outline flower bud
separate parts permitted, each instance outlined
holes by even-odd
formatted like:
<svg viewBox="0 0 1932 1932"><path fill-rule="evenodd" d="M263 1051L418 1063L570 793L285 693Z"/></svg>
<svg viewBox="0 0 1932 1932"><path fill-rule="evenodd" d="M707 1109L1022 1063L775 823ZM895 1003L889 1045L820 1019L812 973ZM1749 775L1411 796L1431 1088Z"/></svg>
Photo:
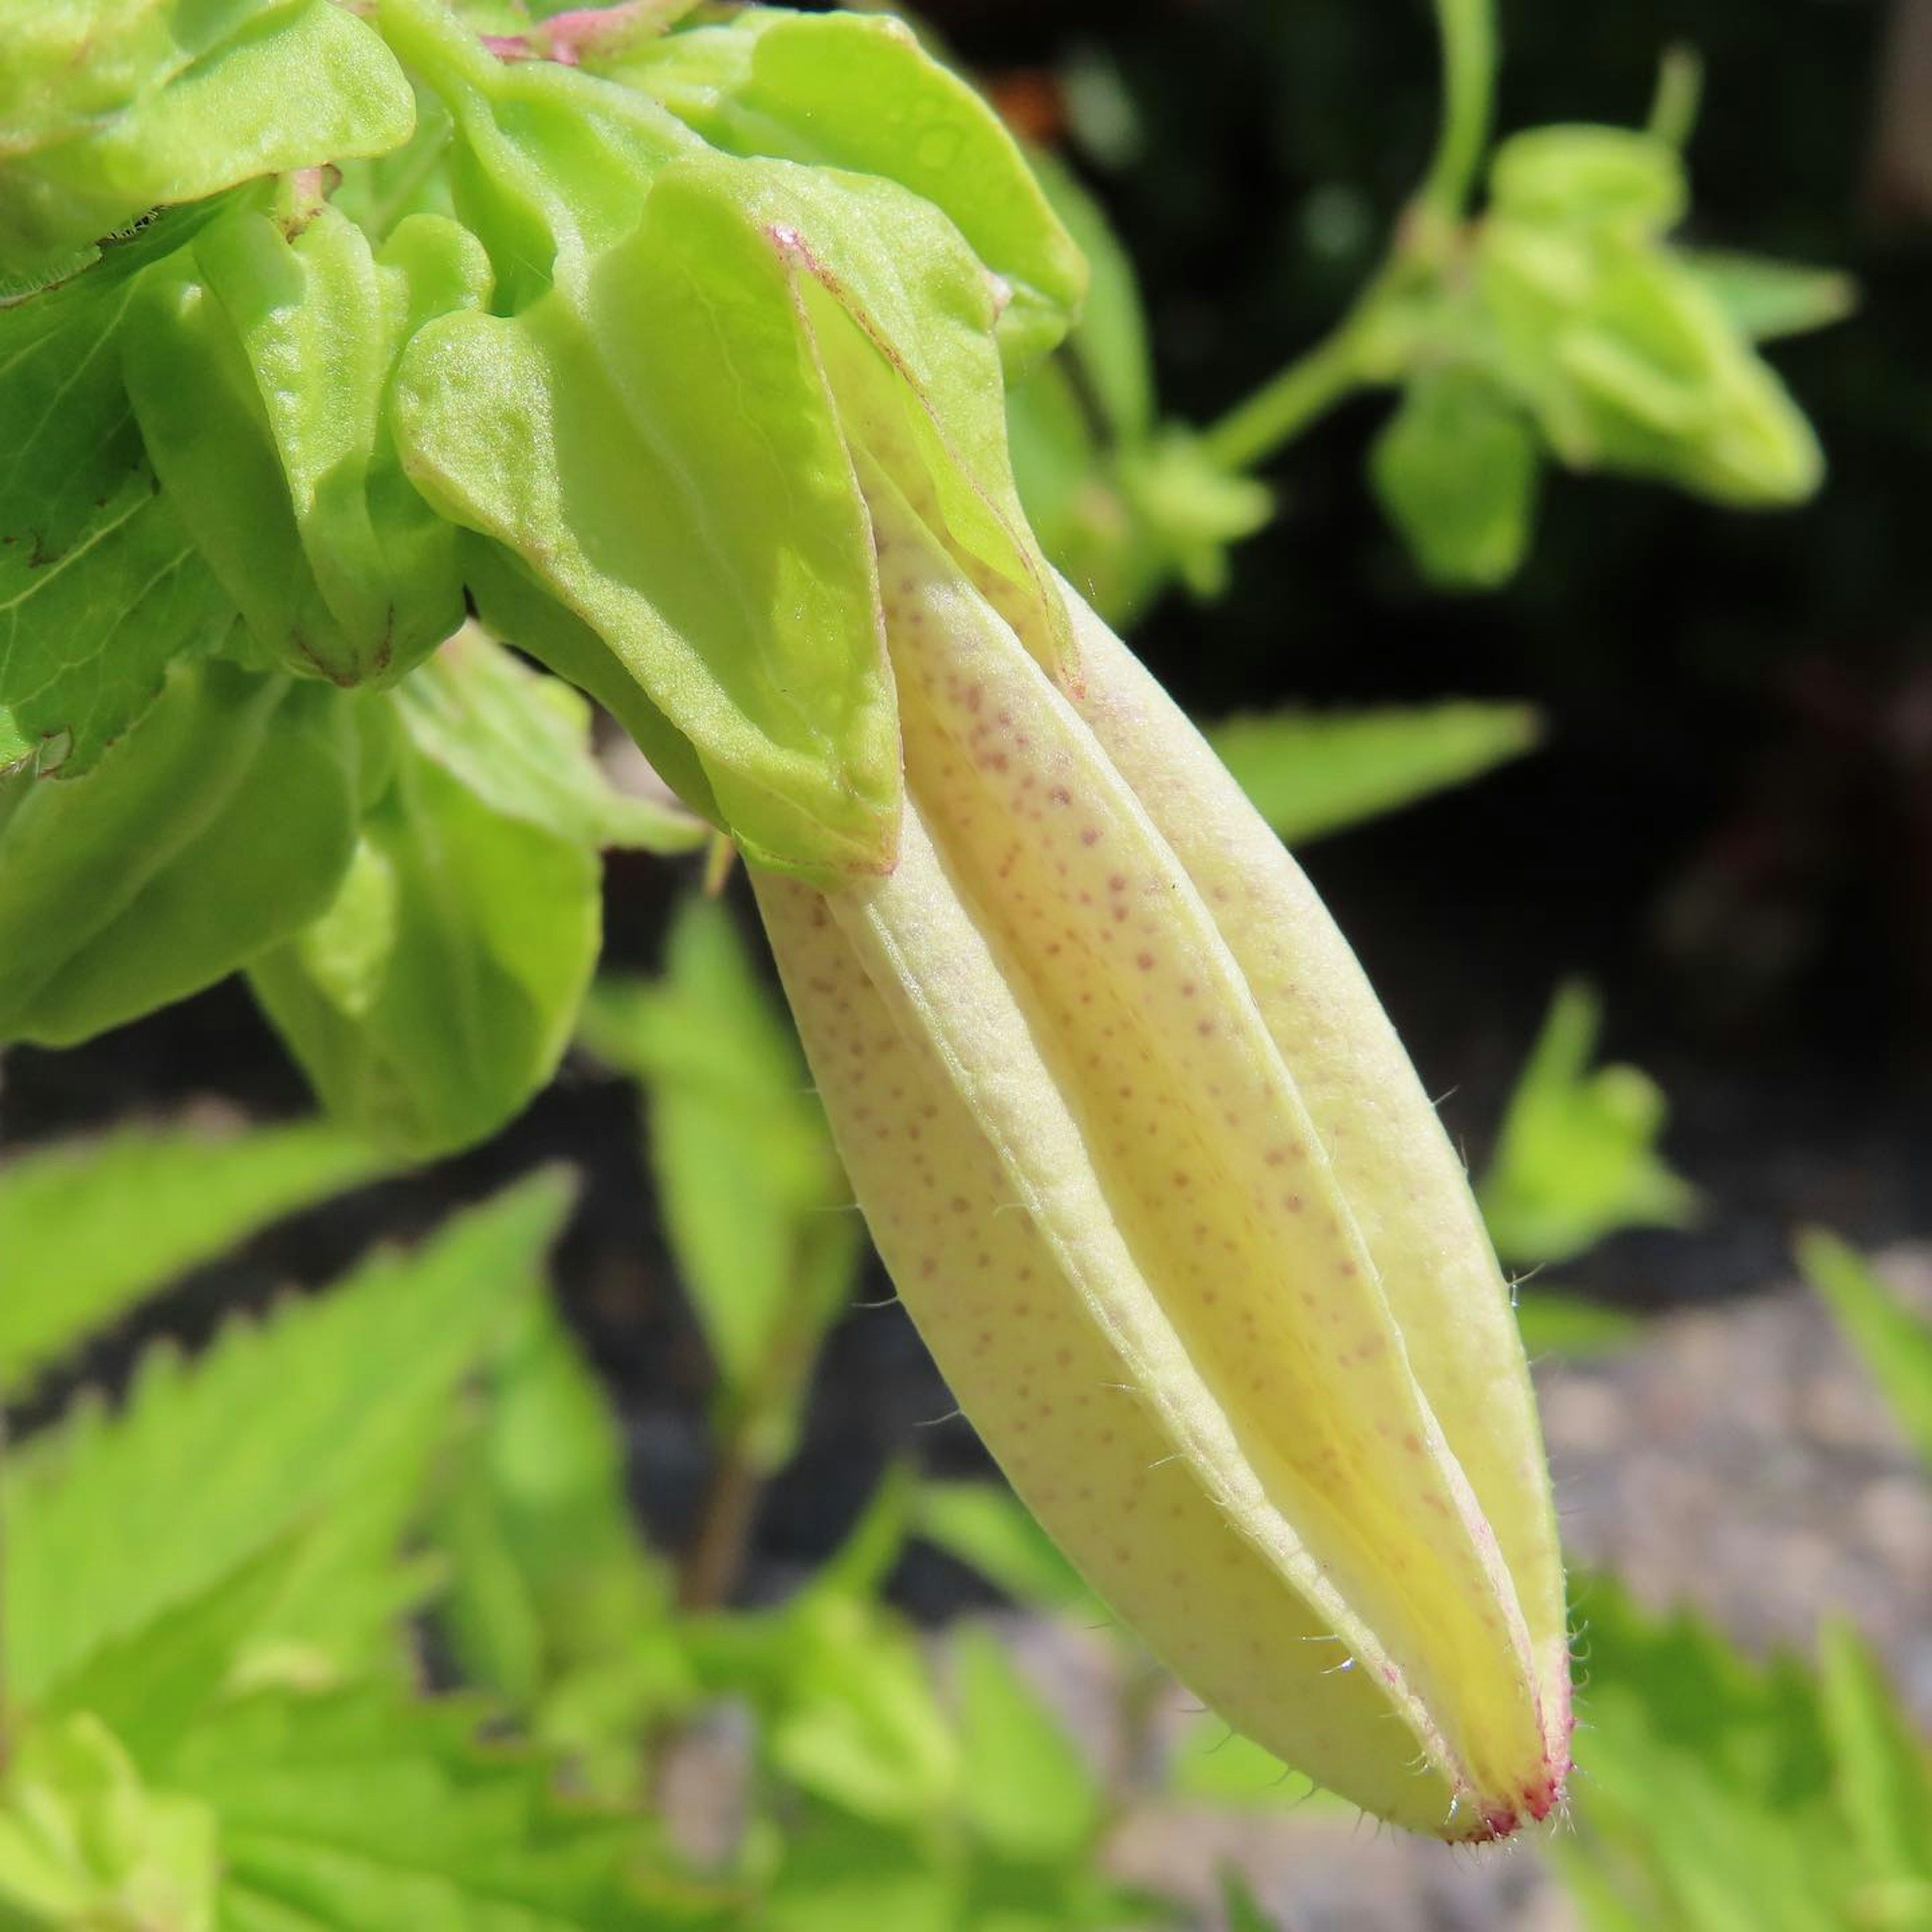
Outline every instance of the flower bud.
<svg viewBox="0 0 1932 1932"><path fill-rule="evenodd" d="M932 532L938 520L862 463L904 744L907 806L896 868L826 891L770 873L755 875L761 908L835 1132L882 1256L959 1400L1016 1489L1092 1583L1192 1688L1256 1742L1375 1814L1454 1840L1500 1837L1556 1804L1568 1766L1570 1704L1562 1584L1545 1463L1510 1300L1456 1156L1352 956L1302 875L1201 739L1125 650L1070 592L1081 687L1070 695L1028 652Z"/></svg>

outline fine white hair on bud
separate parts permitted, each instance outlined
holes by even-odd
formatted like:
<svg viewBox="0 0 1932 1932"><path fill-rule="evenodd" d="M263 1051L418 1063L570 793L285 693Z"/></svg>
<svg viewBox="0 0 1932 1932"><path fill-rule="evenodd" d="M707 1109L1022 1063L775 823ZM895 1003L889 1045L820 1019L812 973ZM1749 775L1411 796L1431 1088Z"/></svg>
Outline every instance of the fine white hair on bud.
<svg viewBox="0 0 1932 1932"><path fill-rule="evenodd" d="M904 746L907 799L896 868L830 890L758 874L760 902L820 1091L882 1256L959 1401L1019 1492L1102 1595L1208 1703L1267 1748L1377 1816L1452 1840L1492 1839L1552 1810L1568 1767L1570 1715L1562 1584L1546 1464L1509 1297L1454 1153L1360 970L1301 873L1159 686L1070 591L1078 661L1060 684L1021 644L912 490L862 462Z"/></svg>

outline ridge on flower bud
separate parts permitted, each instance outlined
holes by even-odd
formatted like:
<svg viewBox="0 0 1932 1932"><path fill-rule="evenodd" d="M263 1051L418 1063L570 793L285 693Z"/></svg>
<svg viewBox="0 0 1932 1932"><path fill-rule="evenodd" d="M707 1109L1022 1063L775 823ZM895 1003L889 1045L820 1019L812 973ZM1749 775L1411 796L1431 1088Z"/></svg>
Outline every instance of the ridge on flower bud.
<svg viewBox="0 0 1932 1932"><path fill-rule="evenodd" d="M860 454L904 746L907 802L896 868L830 890L754 869L760 904L833 1127L883 1256L956 1395L1022 1496L1101 1594L1198 1694L1258 1742L1375 1814L1452 1840L1501 1837L1557 1804L1569 1761L1568 1664L1560 1563L1534 1404L1506 1292L1456 1158L1357 964L1299 871L1160 688L1070 591L1079 683L1071 697L1006 626L942 530L919 471L878 441Z"/></svg>

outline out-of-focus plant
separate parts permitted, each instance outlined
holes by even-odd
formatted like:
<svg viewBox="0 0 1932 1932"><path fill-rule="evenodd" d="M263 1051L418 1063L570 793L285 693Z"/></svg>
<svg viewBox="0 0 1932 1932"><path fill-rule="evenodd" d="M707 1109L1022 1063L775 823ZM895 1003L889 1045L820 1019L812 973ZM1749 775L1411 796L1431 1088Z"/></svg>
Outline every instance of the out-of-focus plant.
<svg viewBox="0 0 1932 1932"><path fill-rule="evenodd" d="M1444 70L1443 124L1426 177L1402 212L1382 266L1333 333L1211 425L1201 430L1161 418L1133 272L1090 200L1058 170L1042 177L1096 268L1083 323L1054 359L1015 389L1011 408L1016 466L1029 511L1055 560L1117 621L1174 580L1205 598L1226 586L1228 548L1268 523L1270 499L1250 476L1341 402L1368 390L1394 390L1398 403L1370 450L1368 479L1424 577L1444 590L1492 589L1514 575L1529 550L1545 471L1551 466L1636 476L1740 508L1776 508L1804 501L1822 480L1823 461L1810 428L1756 344L1827 326L1850 312L1855 296L1846 278L1829 271L1688 246L1675 238L1692 206L1684 151L1695 116L1699 74L1694 56L1670 55L1648 126L1550 125L1492 141L1498 50L1490 0L1436 0Z"/></svg>
<svg viewBox="0 0 1932 1932"><path fill-rule="evenodd" d="M1588 987L1573 982L1559 988L1505 1113L1492 1160L1478 1188L1484 1215L1499 1253L1507 1262L1525 1265L1564 1262L1620 1228L1684 1226L1696 1211L1695 1190L1669 1168L1656 1150L1667 1112L1663 1092L1648 1076L1628 1065L1592 1066L1602 1024L1601 1002Z"/></svg>
<svg viewBox="0 0 1932 1932"><path fill-rule="evenodd" d="M1639 1610L1610 1579L1584 1579L1576 1594L1591 1682L1585 1704L1587 1774L1575 1787L1574 1832L1552 1840L1552 1850L1593 1932L1723 1932L1741 1926L1918 1932L1932 1924L1932 1749L1868 1646L1842 1617L1826 1622L1814 1667L1784 1659L1757 1665L1720 1634L1687 1614L1660 1621ZM1913 1314L1856 1250L1830 1233L1814 1228L1799 1237L1798 1262L1882 1394L1901 1432L1932 1470L1932 1328Z"/></svg>

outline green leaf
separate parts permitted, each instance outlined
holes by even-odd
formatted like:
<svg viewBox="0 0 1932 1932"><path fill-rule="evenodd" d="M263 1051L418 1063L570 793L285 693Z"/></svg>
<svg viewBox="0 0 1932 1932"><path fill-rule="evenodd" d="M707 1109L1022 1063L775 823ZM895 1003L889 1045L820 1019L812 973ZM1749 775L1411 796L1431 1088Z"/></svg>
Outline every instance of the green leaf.
<svg viewBox="0 0 1932 1932"><path fill-rule="evenodd" d="M368 1142L323 1122L248 1129L188 1121L172 1125L128 1124L103 1137L70 1141L22 1154L0 1166L0 1252L16 1286L0 1306L0 1391L18 1386L180 1274L234 1246L271 1222L384 1173L393 1162Z"/></svg>
<svg viewBox="0 0 1932 1932"><path fill-rule="evenodd" d="M1683 256L1685 264L1738 333L1753 342L1777 340L1828 327L1856 312L1860 296L1856 281L1841 272L1718 250L1694 250Z"/></svg>
<svg viewBox="0 0 1932 1932"><path fill-rule="evenodd" d="M0 551L0 693L20 735L46 745L43 761L72 776L85 772L156 698L173 660L205 652L220 641L232 622L232 609L150 474L133 470L94 508L68 549L51 560L16 543Z"/></svg>
<svg viewBox="0 0 1932 1932"><path fill-rule="evenodd" d="M788 1650L785 1688L769 1721L768 1748L772 1766L787 1781L839 1808L878 1823L907 1826L946 1815L961 1796L962 1747L938 1700L922 1655L914 1637L879 1607L850 1596L819 1591L796 1604L785 1624Z"/></svg>
<svg viewBox="0 0 1932 1932"><path fill-rule="evenodd" d="M1048 1864L1071 1864L1090 1847L1102 1824L1102 1800L1093 1770L992 1634L982 1628L970 1628L958 1633L952 1646L962 1765L962 1798L966 1817L979 1837L1006 1858Z"/></svg>
<svg viewBox="0 0 1932 1932"><path fill-rule="evenodd" d="M1082 304L1087 275L1080 253L998 116L966 82L932 58L904 22L892 16L753 8L722 26L700 28L643 42L604 69L662 102L713 146L739 156L763 156L886 178L938 207L951 220L988 271L1004 283L998 330L1010 373L1021 369L1059 341Z"/></svg>
<svg viewBox="0 0 1932 1932"><path fill-rule="evenodd" d="M641 1082L646 1091L651 1159L673 1250L719 1370L727 1426L736 1435L757 1424L743 1447L762 1467L776 1468L789 1459L819 1341L847 1304L862 1251L864 1233L793 1030L756 972L729 915L718 902L691 897L680 908L668 941L666 976L656 985L607 980L598 986L586 1010L582 1037L592 1052Z"/></svg>
<svg viewBox="0 0 1932 1932"><path fill-rule="evenodd" d="M112 244L97 266L62 287L0 310L0 704L10 708L13 738L40 748L41 762L77 774L136 718L160 688L170 657L208 648L227 627L232 610L190 548L170 506L158 502L121 378L121 344L136 282L142 271L190 240L220 202L166 213L130 239Z"/></svg>
<svg viewBox="0 0 1932 1932"><path fill-rule="evenodd" d="M1540 722L1532 708L1520 704L1451 701L1430 706L1322 715L1291 711L1232 718L1203 728L1208 740L1270 824L1292 845L1409 804L1436 791L1468 782L1534 747L1540 736Z"/></svg>
<svg viewBox="0 0 1932 1932"><path fill-rule="evenodd" d="M249 979L256 996L331 1112L403 1155L428 1158L483 1139L520 1112L550 1078L567 1044L602 942L601 865L580 824L561 830L555 821L575 815L508 770L498 775L449 730L445 699L461 669L412 673L432 686L422 700L397 700L393 769L388 788L364 819L360 844L333 903L290 940L251 962Z"/></svg>
<svg viewBox="0 0 1932 1932"><path fill-rule="evenodd" d="M335 1509L401 1449L418 1443L424 1415L439 1415L509 1298L529 1290L569 1198L564 1182L545 1175L458 1220L416 1256L374 1260L338 1292L288 1306L264 1325L235 1324L204 1355L187 1363L165 1349L150 1352L120 1412L90 1406L12 1451L4 1476L10 1546L4 1582L6 1676L14 1694L30 1701L47 1693L100 1648L182 1604L319 1512Z"/></svg>
<svg viewBox="0 0 1932 1932"><path fill-rule="evenodd" d="M628 1872L650 1845L635 1820L560 1801L550 1792L548 1765L526 1753L481 1741L485 1712L470 1702L410 1700L357 1690L318 1698L277 1692L239 1701L215 1715L183 1747L171 1769L175 1784L216 1810L222 1821L224 1926L317 1932L428 1932L428 1928L489 1928L491 1932L653 1932L673 1922L650 1906Z"/></svg>
<svg viewBox="0 0 1932 1932"><path fill-rule="evenodd" d="M1082 1580L1018 1498L1002 1484L987 1480L922 1480L915 1492L911 1521L913 1533L971 1568L1023 1606L1063 1612L1091 1601Z"/></svg>
<svg viewBox="0 0 1932 1932"><path fill-rule="evenodd" d="M1221 1874L1222 1909L1226 1919L1228 1932L1276 1932L1274 1924L1262 1910L1244 1876L1234 1867L1224 1867Z"/></svg>
<svg viewBox="0 0 1932 1932"><path fill-rule="evenodd" d="M1165 1790L1174 1798L1188 1802L1204 1802L1224 1808L1296 1810L1322 1797L1306 1775L1293 1769L1210 1713L1205 1713L1184 1736L1169 1761Z"/></svg>
<svg viewBox="0 0 1932 1932"><path fill-rule="evenodd" d="M1550 1356L1572 1361L1590 1360L1625 1348L1643 1332L1641 1319L1625 1312L1540 1285L1534 1290L1520 1293L1516 1315L1524 1346L1533 1360Z"/></svg>
<svg viewBox="0 0 1932 1932"><path fill-rule="evenodd" d="M43 776L24 769L0 780L0 1038L69 1045L202 989L297 928L327 904L352 854L359 780L359 746L353 710L338 694L313 683L253 674L219 660L172 668L163 695L134 730L83 777Z"/></svg>
<svg viewBox="0 0 1932 1932"><path fill-rule="evenodd" d="M1906 1306L1854 1248L1824 1229L1811 1228L1801 1232L1797 1241L1797 1259L1807 1280L1828 1304L1841 1330L1880 1389L1900 1429L1929 1468L1932 1468L1932 1327Z"/></svg>
<svg viewBox="0 0 1932 1932"><path fill-rule="evenodd" d="M1688 1616L1658 1622L1636 1609L1608 1580L1595 1577L1576 1590L1588 1655L1589 1684L1577 1739L1580 1776L1571 1786L1576 1832L1550 1842L1561 1869L1582 1868L1613 1906L1600 1920L1606 1927L1634 1922L1665 1932L1811 1932L1845 1924L1858 1864L1834 1802L1832 1754L1814 1681L1788 1662L1758 1666L1717 1633Z"/></svg>
<svg viewBox="0 0 1932 1932"><path fill-rule="evenodd" d="M1519 569L1530 547L1542 466L1538 438L1523 414L1490 380L1447 369L1420 375L1406 388L1400 407L1377 437L1370 455L1370 477L1384 510L1402 535L1423 574L1438 588L1488 590L1506 583Z"/></svg>
<svg viewBox="0 0 1932 1932"><path fill-rule="evenodd" d="M620 793L606 778L592 751L590 712L580 696L558 680L530 670L474 626L469 626L398 688L398 700L413 740L477 796L504 815L554 829L590 849L630 848L668 854L696 850L705 842L707 828L674 805Z"/></svg>
<svg viewBox="0 0 1932 1932"><path fill-rule="evenodd" d="M1858 1850L1864 1887L1897 1898L1916 1897L1918 1922L1932 1922L1932 1759L1906 1708L1870 1648L1847 1621L1828 1618L1821 1633L1822 1696L1837 1773L1839 1802L1846 1828ZM1911 1922L1904 1913L1873 1918L1874 1922L1902 1925Z"/></svg>
<svg viewBox="0 0 1932 1932"><path fill-rule="evenodd" d="M22 1932L83 1927L92 1932L214 1932L219 1868L215 1816L198 1800L148 1790L122 1744L97 1719L82 1714L52 1723L30 1722L10 1739L8 1760L0 1777L0 1923Z"/></svg>
<svg viewBox="0 0 1932 1932"><path fill-rule="evenodd" d="M9 132L0 166L0 294L21 292L84 266L100 238L160 205L195 201L256 176L383 152L407 139L414 119L411 91L395 61L368 26L329 0L163 0L132 8L107 0L72 0L72 4L25 9L10 26L9 61L0 83L0 122Z"/></svg>
<svg viewBox="0 0 1932 1932"><path fill-rule="evenodd" d="M469 1681L502 1693L526 1712L538 1739L570 1755L590 1789L626 1792L636 1784L642 1733L690 1702L694 1689L670 1620L671 1588L665 1568L645 1546L628 1505L622 1444L608 1401L548 1304L533 1302L508 1340L486 1390L488 1405L455 1485L437 1517L436 1538L450 1559L450 1580L440 1610L456 1657Z"/></svg>
<svg viewBox="0 0 1932 1932"><path fill-rule="evenodd" d="M147 278L128 335L125 371L147 451L183 520L270 661L344 685L393 680L434 650L463 621L455 532L424 502L403 475L386 422L387 389L403 343L433 316L482 308L490 293L490 268L481 242L454 220L431 214L410 216L375 250L354 222L324 204L286 216L238 208Z"/></svg>
<svg viewBox="0 0 1932 1932"><path fill-rule="evenodd" d="M757 1924L772 1932L853 1932L860 1927L891 1928L891 1932L959 1932L966 1882L956 1860L939 1855L922 1838L826 1810L813 1816L786 1839L782 1864L767 1894L758 1902Z"/></svg>
<svg viewBox="0 0 1932 1932"><path fill-rule="evenodd" d="M1499 1256L1515 1264L1564 1262L1621 1228L1684 1226L1697 1211L1696 1191L1672 1171L1655 1150L1667 1112L1664 1096L1648 1076L1626 1065L1589 1067L1602 1024L1601 1002L1587 987L1574 982L1560 988L1506 1112L1495 1154L1478 1189L1478 1198Z"/></svg>

